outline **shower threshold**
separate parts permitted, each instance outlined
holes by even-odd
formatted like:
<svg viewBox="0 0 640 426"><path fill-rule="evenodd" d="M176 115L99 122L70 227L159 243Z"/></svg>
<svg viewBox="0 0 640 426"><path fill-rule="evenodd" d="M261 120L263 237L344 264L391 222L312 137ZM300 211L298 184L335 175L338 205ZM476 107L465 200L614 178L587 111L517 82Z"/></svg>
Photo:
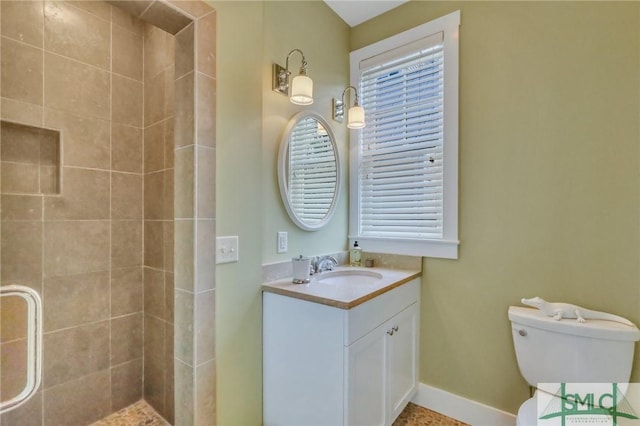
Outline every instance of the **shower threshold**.
<svg viewBox="0 0 640 426"><path fill-rule="evenodd" d="M114 413L90 425L91 426L170 426L170 424L162 417L144 400L141 400Z"/></svg>

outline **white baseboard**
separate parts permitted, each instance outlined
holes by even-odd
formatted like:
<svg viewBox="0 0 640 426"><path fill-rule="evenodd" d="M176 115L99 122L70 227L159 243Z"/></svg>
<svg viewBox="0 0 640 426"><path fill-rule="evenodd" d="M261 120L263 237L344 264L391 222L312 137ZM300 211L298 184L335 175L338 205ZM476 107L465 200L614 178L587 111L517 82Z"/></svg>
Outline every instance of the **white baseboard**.
<svg viewBox="0 0 640 426"><path fill-rule="evenodd" d="M516 415L483 404L448 392L422 383L420 383L416 394L411 402L473 426L511 426L515 425Z"/></svg>

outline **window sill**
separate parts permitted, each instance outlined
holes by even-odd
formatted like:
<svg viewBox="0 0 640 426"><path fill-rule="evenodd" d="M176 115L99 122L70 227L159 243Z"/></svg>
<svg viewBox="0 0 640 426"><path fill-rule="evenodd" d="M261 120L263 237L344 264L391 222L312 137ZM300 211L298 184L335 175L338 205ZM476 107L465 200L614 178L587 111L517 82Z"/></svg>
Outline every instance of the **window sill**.
<svg viewBox="0 0 640 426"><path fill-rule="evenodd" d="M376 253L383 253L405 255L427 257L451 259L458 259L458 251L459 241L455 240L428 240L406 239L397 239L354 236L349 236L349 247L352 247L354 242L358 241L359 246L363 248L364 251Z"/></svg>

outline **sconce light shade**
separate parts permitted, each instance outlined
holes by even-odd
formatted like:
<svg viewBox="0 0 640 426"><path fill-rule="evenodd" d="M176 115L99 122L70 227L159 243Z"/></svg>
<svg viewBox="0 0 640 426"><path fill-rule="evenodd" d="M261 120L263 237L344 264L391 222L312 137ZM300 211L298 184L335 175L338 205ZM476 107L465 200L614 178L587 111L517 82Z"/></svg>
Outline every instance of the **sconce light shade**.
<svg viewBox="0 0 640 426"><path fill-rule="evenodd" d="M356 104L348 110L347 127L351 129L360 129L365 127L365 114L364 109L360 106Z"/></svg>
<svg viewBox="0 0 640 426"><path fill-rule="evenodd" d="M295 104L300 105L309 105L313 104L313 82L311 78L305 75L299 75L294 77L291 84L290 101Z"/></svg>

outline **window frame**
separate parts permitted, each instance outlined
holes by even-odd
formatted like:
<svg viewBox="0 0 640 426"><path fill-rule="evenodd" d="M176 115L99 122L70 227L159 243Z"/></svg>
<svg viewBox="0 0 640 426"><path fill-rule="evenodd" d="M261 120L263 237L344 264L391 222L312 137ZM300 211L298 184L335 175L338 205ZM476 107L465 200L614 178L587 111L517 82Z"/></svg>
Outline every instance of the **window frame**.
<svg viewBox="0 0 640 426"><path fill-rule="evenodd" d="M361 133L357 130L350 130L350 164L349 177L350 199L349 222L349 237L350 247L356 240L366 251L441 258L457 259L459 243L458 236L458 111L459 79L459 40L460 10L449 14L411 29L359 49L350 53L350 84L360 89L360 62L377 55L388 52L440 32L443 33L444 76L443 177L443 237L438 239L385 238L360 235L360 151Z"/></svg>

